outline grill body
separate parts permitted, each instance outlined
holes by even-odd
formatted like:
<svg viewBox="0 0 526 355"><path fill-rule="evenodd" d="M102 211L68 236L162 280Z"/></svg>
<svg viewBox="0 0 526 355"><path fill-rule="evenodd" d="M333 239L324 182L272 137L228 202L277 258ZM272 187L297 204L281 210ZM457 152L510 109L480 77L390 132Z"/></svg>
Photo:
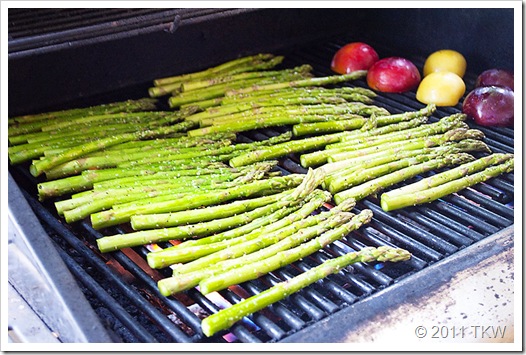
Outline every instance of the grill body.
<svg viewBox="0 0 526 355"><path fill-rule="evenodd" d="M373 209L375 217L370 226L306 260L264 278L239 286L247 293L257 293L272 284L313 266L331 256L368 245L392 244L409 249L415 255L410 262L379 269L359 263L343 275L336 275L297 294L221 334L209 339L199 333L199 310L214 312L222 305L192 290L177 298L159 296L153 278L140 265L147 250L139 248L102 257L95 250L95 239L101 236L86 221L67 227L54 215L52 206L36 201L35 181L23 166L10 168L9 193L9 213L12 223L12 244L25 245L23 253L34 262L43 282L58 296L56 306L50 307L35 301L39 315L60 334L61 341L116 342L223 342L231 340L241 342L341 342L357 328L351 321L368 321L390 308L414 301L445 284L458 272L472 267L484 259L507 252L513 248L514 216L514 175L510 174L420 208L410 208L398 213L384 213L374 199L366 199L356 207ZM35 12L10 8L9 51L9 114L14 115L144 97L152 79L198 70L244 55L267 52L285 55L287 66L307 63L313 65L315 74L328 76L330 59L339 46L355 40L370 42L383 57L402 54L421 66L427 54L441 48L456 49L464 54L470 66L466 78L467 86L472 87L476 74L490 67L513 68L513 9L374 9L119 9L40 10ZM485 129L478 126L486 133L486 141L495 152L513 152L514 129ZM394 113L421 108L412 93L401 95L380 95L377 102ZM246 133L241 139L251 140L263 139L281 132L277 129ZM282 160L280 165L286 172L303 172L293 155ZM13 274L9 280L20 291L31 289L32 284ZM227 290L220 295L230 303L240 301L239 293ZM459 111L457 107L440 109L434 119ZM70 316L56 318L57 309L71 310ZM22 220L32 221L36 228L23 228ZM30 19L37 14L41 20L32 27Z"/></svg>

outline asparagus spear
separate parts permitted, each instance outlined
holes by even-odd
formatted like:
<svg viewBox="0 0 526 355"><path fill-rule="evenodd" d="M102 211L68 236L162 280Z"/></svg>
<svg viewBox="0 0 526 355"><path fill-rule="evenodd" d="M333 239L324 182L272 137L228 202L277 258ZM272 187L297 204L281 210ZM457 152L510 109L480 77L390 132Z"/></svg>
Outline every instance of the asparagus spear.
<svg viewBox="0 0 526 355"><path fill-rule="evenodd" d="M231 202L231 203L185 211L155 214L141 215L135 215L131 217L131 225L134 230L140 230L158 228L163 228L212 220L218 218L223 218L243 213L268 204L276 202L284 198L291 191L287 191L277 194L242 200Z"/></svg>
<svg viewBox="0 0 526 355"><path fill-rule="evenodd" d="M208 88L215 85L257 78L272 78L286 74L296 74L300 73L303 75L309 74L312 70L312 66L306 64L290 69L286 69L270 71L256 71L234 74L217 76L207 79L187 81L187 82L181 84L181 91L186 92L199 89Z"/></svg>
<svg viewBox="0 0 526 355"><path fill-rule="evenodd" d="M308 138L300 140L291 141L271 146L250 151L230 159L230 166L237 167L263 161L265 160L278 158L291 153L303 152L324 147L325 145L339 141L346 132Z"/></svg>
<svg viewBox="0 0 526 355"><path fill-rule="evenodd" d="M466 139L482 139L485 135L480 131L475 129L455 128L444 133L425 137L421 137L412 139L384 144L380 146L374 146L358 150L354 150L346 152L342 152L331 155L328 159L329 162L344 160L377 152L382 150L395 149L403 149L407 150L414 149L420 149L428 147L438 146L447 142L458 141Z"/></svg>
<svg viewBox="0 0 526 355"><path fill-rule="evenodd" d="M242 318L258 311L273 303L277 302L298 291L332 274L337 273L348 265L359 262L371 262L375 261L386 262L398 262L408 260L411 255L406 250L387 247L382 246L377 248L368 247L364 248L359 251L349 253L337 258L331 259L289 280L279 283L259 294L255 295L205 318L202 322L202 329L204 334L209 337L222 330L230 327Z"/></svg>
<svg viewBox="0 0 526 355"><path fill-rule="evenodd" d="M313 194L303 201L296 205L286 206L270 215L258 218L245 225L206 237L198 239L187 240L175 246L151 253L147 257L149 265L155 268L159 268L177 263L181 259L181 255L192 255L195 260L184 265L187 269L191 270L197 264L202 264L208 255L259 237L275 231L279 229L283 226L305 218L331 198L330 194L321 190L317 190ZM188 287L196 286L199 281L199 277L191 281ZM295 211L289 214L292 209L296 209ZM204 265L205 268L210 265ZM189 272L188 275L193 273Z"/></svg>
<svg viewBox="0 0 526 355"><path fill-rule="evenodd" d="M168 127L162 127L152 130L148 130L140 132L122 134L107 138L104 138L96 141L83 144L77 147L72 148L60 154L44 158L38 161L34 161L30 167L30 173L36 177L62 164L73 160L84 155L110 146L143 138L153 138L163 136L189 128L189 122L185 122Z"/></svg>
<svg viewBox="0 0 526 355"><path fill-rule="evenodd" d="M369 210L363 210L357 215L351 217L350 221L346 222L338 227L329 230L316 238L291 249L279 252L275 255L261 261L246 265L226 272L220 275L217 275L201 280L199 284L200 292L204 294L223 289L229 286L253 279L308 256L334 242L344 237L351 232L358 229L372 219L372 212ZM343 212L341 213L349 215L348 213Z"/></svg>
<svg viewBox="0 0 526 355"><path fill-rule="evenodd" d="M203 278L272 256L276 253L308 240L321 232L326 226L319 226L330 218L342 212L350 211L355 205L354 200L350 199L329 211L305 217L317 207L313 203L321 204L318 198L314 198L298 211L283 219L231 241L208 244L199 243L199 240L185 242L186 248L189 243L193 250L219 244L221 248L228 247L225 249L211 254L182 265L178 265L174 270L174 275L178 277L162 281L169 283L174 290L183 285L193 287ZM158 253L153 253L148 258L156 259ZM345 218L350 216L348 214L339 216ZM171 254L167 251L164 256ZM184 275L192 275L187 277Z"/></svg>
<svg viewBox="0 0 526 355"><path fill-rule="evenodd" d="M167 201L188 196L191 194L198 194L224 190L238 186L238 182L232 181L226 177L220 176L219 178L205 177L207 178L192 177L183 181L179 178L174 184L169 181L162 181L158 183L146 184L142 186L111 188L95 190L93 194L58 202L55 205L59 214L63 214L68 223L74 222L85 218L94 213L111 208L120 209L138 208L145 205ZM246 182L258 180L261 176L256 176L251 180L247 179Z"/></svg>
<svg viewBox="0 0 526 355"><path fill-rule="evenodd" d="M427 203L474 185L488 180L499 175L510 172L514 169L514 159L512 154L494 154L493 155L481 158L469 163L463 164L458 167L421 180L418 182L388 192L381 195L381 206L383 210L389 211L419 204Z"/></svg>
<svg viewBox="0 0 526 355"><path fill-rule="evenodd" d="M73 118L122 112L127 112L148 111L155 110L157 102L155 99L144 98L142 99L125 101L82 108L70 109L16 117L9 119L8 136L40 131L42 127L51 123L69 120Z"/></svg>
<svg viewBox="0 0 526 355"><path fill-rule="evenodd" d="M147 157L141 159L137 156L112 154L109 156L85 156L81 159L72 160L46 171L46 176L51 179L77 174L85 170L92 169L112 168L117 166L124 167L128 167L136 165L140 165L163 162L171 162L171 164L182 165L192 164L199 160L218 161L224 161L232 158L232 153L241 150L248 150L259 146L263 146L290 139L290 133L286 133L267 140L218 148L217 149L205 150L198 149L190 150L185 153L176 153L169 151L162 150L153 156L151 152L147 153Z"/></svg>
<svg viewBox="0 0 526 355"><path fill-rule="evenodd" d="M427 147L407 150L396 148L390 148L366 155L356 157L352 157L348 159L325 164L317 169L323 169L327 176L325 182L340 172L344 173L345 170L352 170L354 166L360 166L367 163L370 167L381 163L385 163L399 159L413 156L417 156L421 154L435 154L440 155L465 152L482 152L491 153L489 147L482 141L470 139L465 139L458 142L447 142L440 146L432 147Z"/></svg>
<svg viewBox="0 0 526 355"><path fill-rule="evenodd" d="M211 99L219 97L223 97L228 90L246 87L252 85L262 85L279 82L289 82L301 79L306 77L310 77L309 73L294 72L294 73L284 72L271 78L258 78L243 80L221 84L215 85L211 87L187 92L183 92L177 93L168 99L168 103L171 108L179 107L184 104L188 104L194 102Z"/></svg>
<svg viewBox="0 0 526 355"><path fill-rule="evenodd" d="M264 107L275 107L297 105L334 104L342 104L348 102L359 102L365 104L371 104L373 99L368 96L356 93L350 94L340 94L328 92L323 92L318 94L310 92L305 93L300 95L294 92L290 93L286 93L278 92L278 94L270 94L250 100L239 100L225 105L225 99L222 101L220 106L210 108L205 111L196 113L187 117L185 119L200 122L207 119L212 119L232 114L244 112L248 113L252 112L256 109Z"/></svg>
<svg viewBox="0 0 526 355"><path fill-rule="evenodd" d="M196 117L197 115L188 117L187 120L199 122L201 126L205 126L236 123L239 120L257 119L258 116L266 114L270 115L281 116L285 115L292 116L317 115L327 115L331 116L348 115L354 114L363 116L380 115L387 115L390 113L385 109L375 105L370 105L359 102L352 102L341 104L325 104L303 105L297 105L290 107L275 106L273 107L260 107L245 111L217 117L205 118ZM343 117L340 119L345 119L348 117Z"/></svg>
<svg viewBox="0 0 526 355"><path fill-rule="evenodd" d="M370 195L375 194L388 187L420 174L436 169L439 169L448 166L462 164L474 159L471 155L464 153L459 153L437 158L418 164L401 169L374 179L362 184L340 192L334 195L334 199L337 204L349 198L353 198L358 201Z"/></svg>
<svg viewBox="0 0 526 355"><path fill-rule="evenodd" d="M216 192L209 192L194 196L183 197L178 200L161 202L145 206L116 209L95 213L90 216L93 228L99 229L118 224L129 222L131 216L139 214L151 214L167 212L173 212L195 208L202 206L208 206L232 200L237 198L254 196L258 194L269 194L273 192L278 192L288 188L296 186L301 183L303 176L298 174L292 174L284 177L276 177L239 186Z"/></svg>
<svg viewBox="0 0 526 355"><path fill-rule="evenodd" d="M382 146L382 148L387 144L391 144L394 142L406 142L411 139L421 138L444 133L449 130L457 128L462 128L467 129L468 127L462 120L451 117L448 117L436 123L425 125L418 125L416 127L375 136L358 137L350 141L347 137L342 138L341 142L327 145L324 150L311 153L302 157L304 164L309 166L318 165L326 162L328 158L336 154L343 153L347 153L353 151L360 151L363 149L376 146Z"/></svg>
<svg viewBox="0 0 526 355"><path fill-rule="evenodd" d="M270 91L293 87L294 88L298 87L321 86L336 84L345 82L352 81L359 79L365 76L367 72L365 71L356 71L349 74L329 76L327 77L318 77L286 82L276 83L264 85L247 87L242 89L232 90L232 95L247 93L257 91Z"/></svg>
<svg viewBox="0 0 526 355"><path fill-rule="evenodd" d="M231 92L227 92L221 103L222 107L224 105L228 106L243 103L254 103L264 102L270 99L279 98L308 97L342 97L349 101L361 101L359 100L355 100L354 97L374 99L377 96L375 92L367 88L355 87L323 88L325 87L303 87L299 88L288 88L269 91L246 93L236 95Z"/></svg>
<svg viewBox="0 0 526 355"><path fill-rule="evenodd" d="M292 225L288 228L256 239L255 233L250 236L251 239L243 238L243 243L231 245L221 253L235 253L232 255L239 255L238 251L242 249L245 245L251 245L246 254L242 254L238 257L232 257L228 260L213 264L190 273L181 273L176 267L173 277L158 281L158 287L167 295L179 292L188 289L197 285L202 281L220 274L225 274L238 269L246 265L252 265L264 259L275 255L281 251L286 250L305 242L331 229L339 226L352 218L353 214L339 211L332 213L325 213L323 218L310 218L311 221L318 220L314 224L310 224L291 234L287 231L291 230ZM196 260L215 258L218 252ZM151 253L152 257L149 262L160 259L151 259L156 256L156 253ZM202 248L189 248L193 249L198 251ZM260 247L257 243L263 243ZM260 250L256 252L251 252L255 250ZM228 243L221 243L224 245Z"/></svg>
<svg viewBox="0 0 526 355"><path fill-rule="evenodd" d="M354 120L345 120L310 123L301 123L293 126L293 132L295 136L335 132L349 130L354 130L363 126L366 121L361 121L356 119ZM406 121L410 121L416 118L423 117L429 117L436 109L436 105L431 104L418 111L413 111L390 115L380 116L375 116L375 124L378 126L383 126Z"/></svg>
<svg viewBox="0 0 526 355"><path fill-rule="evenodd" d="M369 167L358 166L356 170L346 172L327 180L326 187L333 195L338 192L361 184L389 173L420 163L424 162L437 157L436 155L430 154L425 155L419 155L393 161L375 166Z"/></svg>
<svg viewBox="0 0 526 355"><path fill-rule="evenodd" d="M305 115L303 116L285 114L281 115L277 114L269 115L261 115L251 119L235 121L207 126L188 131L188 135L192 137L200 136L214 133L229 132L242 132L257 129L281 126L293 124L300 122L307 122L312 121L316 122L323 121L334 120L342 118L341 116L327 115ZM366 120L365 118L357 115L352 114L347 116L351 116L353 119L361 122Z"/></svg>
<svg viewBox="0 0 526 355"><path fill-rule="evenodd" d="M275 56L271 54L259 54L257 55L244 57L223 63L217 66L201 71L180 75L157 79L153 82L156 87L160 87L159 90L151 89L149 91L150 96L156 97L171 93L172 91L176 90L181 83L206 78L213 77L219 74L230 73L239 73L260 70L269 69L279 64L283 61L284 57L280 56Z"/></svg>
<svg viewBox="0 0 526 355"><path fill-rule="evenodd" d="M159 229L147 230L104 237L97 240L98 249L102 252L107 252L129 247L149 244L178 239L184 239L200 237L223 231L230 228L248 223L257 218L262 217L281 210L283 216L292 212L299 207L294 206L286 209L278 202L273 203L250 211L228 217L215 219L205 222L183 226ZM184 253L178 262L184 262L195 259L191 253Z"/></svg>

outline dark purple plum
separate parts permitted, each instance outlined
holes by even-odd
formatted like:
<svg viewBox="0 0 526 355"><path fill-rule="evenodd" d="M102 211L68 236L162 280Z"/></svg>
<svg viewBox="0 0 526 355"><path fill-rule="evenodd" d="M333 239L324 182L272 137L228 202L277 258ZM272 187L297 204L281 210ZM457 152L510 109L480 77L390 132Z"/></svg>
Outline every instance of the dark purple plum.
<svg viewBox="0 0 526 355"><path fill-rule="evenodd" d="M514 116L514 93L512 89L494 86L488 86L486 87L480 87L476 88L468 94L464 100L462 109L464 113L470 117L478 124L484 126L494 126L509 127L513 126Z"/></svg>
<svg viewBox="0 0 526 355"><path fill-rule="evenodd" d="M476 80L475 87L494 86L509 88L509 89L514 90L514 74L509 71L501 69L490 69L481 73Z"/></svg>

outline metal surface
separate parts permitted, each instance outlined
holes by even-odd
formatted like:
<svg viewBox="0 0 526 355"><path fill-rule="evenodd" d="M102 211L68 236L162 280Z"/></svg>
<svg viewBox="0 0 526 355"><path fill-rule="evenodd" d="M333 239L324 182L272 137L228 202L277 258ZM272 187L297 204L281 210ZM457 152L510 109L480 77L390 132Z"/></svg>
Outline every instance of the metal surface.
<svg viewBox="0 0 526 355"><path fill-rule="evenodd" d="M75 280L66 268L43 227L32 212L30 207L15 182L9 175L8 187L9 199L9 230L8 255L9 283L24 297L34 310L58 337L62 342L110 342L109 337L80 290Z"/></svg>

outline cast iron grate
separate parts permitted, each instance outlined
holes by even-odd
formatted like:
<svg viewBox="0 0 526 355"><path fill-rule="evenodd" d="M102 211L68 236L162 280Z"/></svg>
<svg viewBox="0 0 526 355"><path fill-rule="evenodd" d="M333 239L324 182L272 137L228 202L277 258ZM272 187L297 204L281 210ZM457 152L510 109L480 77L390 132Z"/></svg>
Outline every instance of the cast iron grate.
<svg viewBox="0 0 526 355"><path fill-rule="evenodd" d="M375 197L366 198L357 205L356 210L369 208L375 213L371 223L310 257L255 280L205 296L195 289L173 297L163 297L157 290L155 279L171 275L171 269L152 272L145 265L146 246L100 255L95 247L95 240L103 236L101 232L93 230L87 221L71 226L66 225L55 214L51 205L39 203L33 196L36 182L27 172L27 167L16 167L11 169L16 180L24 188L27 199L60 248L62 256L89 296L104 319L112 317L112 331L116 333L118 341L135 342L277 342L399 281L513 224L513 174L507 174L424 206L410 208L389 213L381 210ZM376 263L368 264L359 263L325 279L243 320L230 329L210 338L204 337L200 331L200 319L209 314L317 265L325 260L363 247L388 245L406 248L413 254L413 258L403 263L391 264ZM327 64L335 49L353 38L340 38L332 41L285 53L288 66L307 63L312 64L316 75L330 75ZM414 98L414 94L380 95L376 102L394 113L418 109L422 107ZM513 152L513 129L484 129L487 144L495 151ZM288 127L249 132L239 136L240 141L260 140L279 134ZM290 155L280 160L279 168L285 173L306 172L298 163L298 156ZM458 107L437 110L434 120L458 111ZM121 226L102 231L107 234L125 233ZM352 84L365 86L364 81Z"/></svg>

